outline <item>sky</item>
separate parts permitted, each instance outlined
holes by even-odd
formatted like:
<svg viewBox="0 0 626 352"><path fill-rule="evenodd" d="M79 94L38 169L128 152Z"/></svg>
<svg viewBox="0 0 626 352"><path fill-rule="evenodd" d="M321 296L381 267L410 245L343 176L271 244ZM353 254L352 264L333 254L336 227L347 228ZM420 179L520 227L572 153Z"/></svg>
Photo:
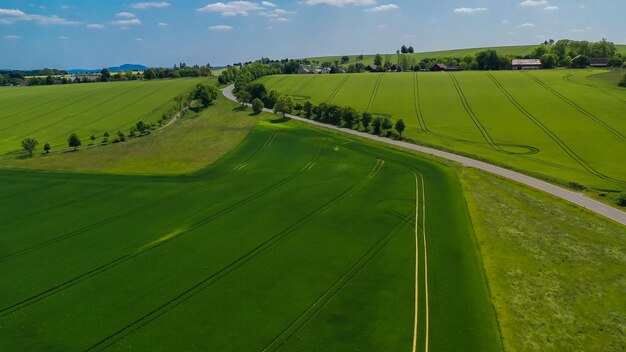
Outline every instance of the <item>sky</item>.
<svg viewBox="0 0 626 352"><path fill-rule="evenodd" d="M170 66L181 63L218 66L267 57L276 59L351 54L394 53L402 44L413 46L417 52L439 50L493 46L533 44L549 39L597 40L605 38L618 44L626 44L626 33L623 29L623 16L626 12L626 1L621 0L294 0L242 1L173 0L146 2L111 0L52 0L28 1L0 0L0 69L71 68L98 68L134 63L150 66Z"/></svg>

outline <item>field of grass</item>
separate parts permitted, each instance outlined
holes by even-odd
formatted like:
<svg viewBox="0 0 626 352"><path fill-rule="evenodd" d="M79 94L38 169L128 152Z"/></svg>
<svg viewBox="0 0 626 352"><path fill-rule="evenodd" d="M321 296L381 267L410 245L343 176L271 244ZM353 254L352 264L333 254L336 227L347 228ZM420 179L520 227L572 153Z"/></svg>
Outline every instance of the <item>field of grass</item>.
<svg viewBox="0 0 626 352"><path fill-rule="evenodd" d="M537 45L524 45L520 46L509 46L493 47L475 48L448 50L442 51L422 52L411 54L411 55L417 62L426 58L451 57L462 57L466 55L476 55L478 52L490 49L496 50L499 55L522 56L530 54ZM351 59L348 63L342 65L344 66L358 62L362 63L365 65L369 65L374 63L375 54L371 54L367 55L363 55L363 59L358 61L358 55L346 55ZM320 63L327 62L341 61L342 55L335 56L312 57L307 59L311 61L316 61ZM624 55L626 55L626 45L616 45L618 51ZM382 57L389 56L391 61L395 63L395 53L391 53L385 54L381 53Z"/></svg>
<svg viewBox="0 0 626 352"><path fill-rule="evenodd" d="M626 229L565 202L498 177L471 169L459 169L479 246L483 255L483 260L502 333L504 348L508 351L623 351L626 344L626 278L623 271L626 266Z"/></svg>
<svg viewBox="0 0 626 352"><path fill-rule="evenodd" d="M113 136L119 129L128 134L128 128L140 120L149 123L158 121L165 112L175 106L174 97L190 89L196 84L207 79L177 79L170 80L140 81L28 87L0 87L0 128L3 132L0 136L0 155L11 153L21 153L20 141L28 137L37 139L40 143L40 151L44 143L50 143L53 149L67 148L67 137L72 133L77 133L85 145L92 134L101 137L104 132L108 132Z"/></svg>
<svg viewBox="0 0 626 352"><path fill-rule="evenodd" d="M408 155L292 123L278 123L263 119L239 146L211 166L191 175L165 176L139 176L0 170L0 291L0 350L14 351L117 350L195 350L212 351L291 350L296 351L411 350L415 341L418 351L431 350L501 351L500 337L461 187L454 169ZM233 103L223 102L214 109L235 108ZM86 149L73 154L88 156Z"/></svg>
<svg viewBox="0 0 626 352"><path fill-rule="evenodd" d="M189 111L173 125L156 131L140 138L133 138L124 143L90 146L77 152L64 152L47 155L39 155L32 158L5 158L0 161L0 168L8 169L32 169L76 172L155 175L192 173L217 160L242 142L257 122L257 117L251 116L249 111L234 110L231 102L221 96L211 106L198 114Z"/></svg>
<svg viewBox="0 0 626 352"><path fill-rule="evenodd" d="M551 70L553 71L519 72L508 71L492 72L425 73L387 73L340 75L299 75L263 77L260 81L283 94L293 95L297 101L325 102L340 105L349 105L359 110L403 120L408 124L405 135L419 143L430 145L483 159L547 179L563 183L573 181L602 192L626 190L626 165L622 162L626 149L626 119L622 118L626 103L626 91L595 83L587 77L607 72L600 70Z"/></svg>

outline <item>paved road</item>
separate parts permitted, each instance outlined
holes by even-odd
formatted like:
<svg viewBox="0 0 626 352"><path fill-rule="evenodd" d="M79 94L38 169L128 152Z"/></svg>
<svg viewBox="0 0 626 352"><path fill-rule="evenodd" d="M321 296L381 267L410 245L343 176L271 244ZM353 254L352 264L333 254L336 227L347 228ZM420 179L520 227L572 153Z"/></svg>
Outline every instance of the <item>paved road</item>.
<svg viewBox="0 0 626 352"><path fill-rule="evenodd" d="M333 130L335 130L391 145L432 155L460 163L465 166L477 168L521 183L563 199L606 217L626 226L626 213L617 209L587 197L582 194L565 189L529 176L487 163L451 153L400 141L393 140L362 132L342 128L287 114L286 116L295 120ZM222 90L224 95L229 99L236 101L232 92L234 87L232 84ZM268 109L263 109L271 113L272 111Z"/></svg>

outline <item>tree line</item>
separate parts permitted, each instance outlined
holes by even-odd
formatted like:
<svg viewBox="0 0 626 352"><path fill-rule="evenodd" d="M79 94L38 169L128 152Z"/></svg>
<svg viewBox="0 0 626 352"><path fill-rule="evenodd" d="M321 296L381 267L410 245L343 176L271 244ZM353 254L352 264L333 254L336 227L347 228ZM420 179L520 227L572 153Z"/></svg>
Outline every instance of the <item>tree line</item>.
<svg viewBox="0 0 626 352"><path fill-rule="evenodd" d="M243 104L251 104L255 113L260 113L263 107L271 109L276 113L284 116L291 113L309 119L345 128L356 130L394 139L401 139L406 126L402 119L394 121L388 116L375 116L368 112L360 112L349 106L340 106L324 103L315 105L308 101L303 104L296 103L291 96L280 95L274 90L269 90L260 82L236 85L234 92L237 101Z"/></svg>

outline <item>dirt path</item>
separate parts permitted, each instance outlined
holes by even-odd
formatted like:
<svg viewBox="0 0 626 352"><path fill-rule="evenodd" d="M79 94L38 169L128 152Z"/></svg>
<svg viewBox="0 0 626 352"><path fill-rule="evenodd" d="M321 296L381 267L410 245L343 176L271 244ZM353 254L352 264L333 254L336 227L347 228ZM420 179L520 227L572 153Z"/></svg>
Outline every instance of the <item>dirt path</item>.
<svg viewBox="0 0 626 352"><path fill-rule="evenodd" d="M557 197L563 199L608 218L623 225L626 225L626 213L617 209L592 199L582 194L572 191L563 188L529 176L481 161L439 150L413 144L406 142L393 140L370 134L325 124L315 121L288 114L285 116L292 119L324 128L341 132L376 141L390 145L431 155L457 162L467 167L472 167L495 174L526 185L545 192ZM234 85L230 85L222 90L224 96L231 100L236 101L233 93ZM264 109L264 111L272 113L271 109Z"/></svg>

